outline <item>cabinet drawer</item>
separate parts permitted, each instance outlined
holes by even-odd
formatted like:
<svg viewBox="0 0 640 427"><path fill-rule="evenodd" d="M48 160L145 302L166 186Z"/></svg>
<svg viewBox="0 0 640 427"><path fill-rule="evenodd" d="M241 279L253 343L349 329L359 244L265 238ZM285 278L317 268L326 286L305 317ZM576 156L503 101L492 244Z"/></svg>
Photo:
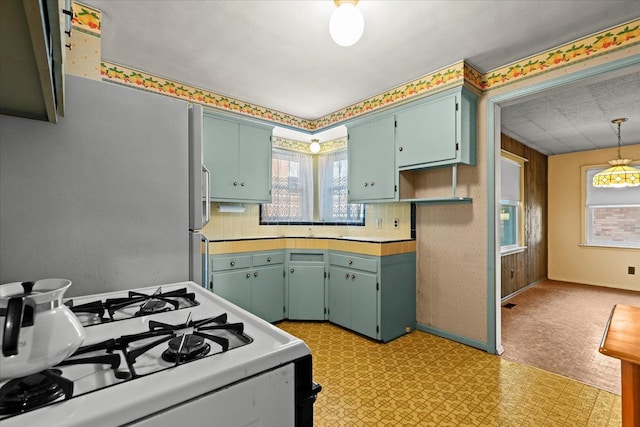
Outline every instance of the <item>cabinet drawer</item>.
<svg viewBox="0 0 640 427"><path fill-rule="evenodd" d="M251 255L241 255L243 256L228 257L224 257L216 258L212 259L212 266L211 264L212 271L228 270L232 270L237 269L246 268L250 267L251 263Z"/></svg>
<svg viewBox="0 0 640 427"><path fill-rule="evenodd" d="M255 267L260 266L278 264L282 264L284 261L284 254L281 252L275 252L271 253L261 254L252 255L253 259L252 265Z"/></svg>
<svg viewBox="0 0 640 427"><path fill-rule="evenodd" d="M353 256L336 254L330 253L330 264L333 265L377 273L378 261L376 260Z"/></svg>

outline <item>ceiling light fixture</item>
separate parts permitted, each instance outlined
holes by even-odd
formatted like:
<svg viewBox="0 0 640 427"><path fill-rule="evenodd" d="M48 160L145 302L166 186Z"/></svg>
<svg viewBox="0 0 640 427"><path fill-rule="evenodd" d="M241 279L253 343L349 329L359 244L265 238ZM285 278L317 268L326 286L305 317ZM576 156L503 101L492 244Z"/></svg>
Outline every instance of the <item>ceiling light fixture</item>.
<svg viewBox="0 0 640 427"><path fill-rule="evenodd" d="M309 147L309 150L314 154L315 154L319 153L321 146L320 148L319 140L317 139L313 139L310 141L312 141Z"/></svg>
<svg viewBox="0 0 640 427"><path fill-rule="evenodd" d="M359 0L333 0L337 8L332 14L329 25L330 34L335 43L341 46L350 46L356 43L362 36L364 29L364 19L360 10L356 6Z"/></svg>
<svg viewBox="0 0 640 427"><path fill-rule="evenodd" d="M596 174L593 178L593 186L603 188L619 188L640 186L640 170L629 165L632 159L621 159L621 134L620 130L621 124L627 121L627 118L612 119L612 123L617 124L618 129L617 132L618 137L617 146L617 159L609 161L611 167Z"/></svg>

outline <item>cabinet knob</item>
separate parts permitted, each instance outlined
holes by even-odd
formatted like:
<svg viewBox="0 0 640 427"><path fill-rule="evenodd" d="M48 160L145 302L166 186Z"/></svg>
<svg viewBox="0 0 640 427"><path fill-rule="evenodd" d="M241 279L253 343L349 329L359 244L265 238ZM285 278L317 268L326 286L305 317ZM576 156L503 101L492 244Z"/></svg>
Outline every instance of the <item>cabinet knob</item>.
<svg viewBox="0 0 640 427"><path fill-rule="evenodd" d="M249 279L250 277L250 273L246 273L246 278Z"/></svg>
<svg viewBox="0 0 640 427"><path fill-rule="evenodd" d="M237 181L233 183L234 186L238 186L238 182Z"/></svg>
<svg viewBox="0 0 640 427"><path fill-rule="evenodd" d="M231 261L230 264L231 267L235 266L236 262L235 264L235 261Z"/></svg>
<svg viewBox="0 0 640 427"><path fill-rule="evenodd" d="M268 257L267 260L268 263L271 262L271 257Z"/></svg>
<svg viewBox="0 0 640 427"><path fill-rule="evenodd" d="M403 151L403 147L400 146L399 149L399 151Z"/></svg>
<svg viewBox="0 0 640 427"><path fill-rule="evenodd" d="M254 275L253 273L254 277L258 277L259 273L256 271L255 273L254 271Z"/></svg>
<svg viewBox="0 0 640 427"><path fill-rule="evenodd" d="M352 281L353 280L354 280L356 276L353 274L351 276Z"/></svg>
<svg viewBox="0 0 640 427"><path fill-rule="evenodd" d="M370 184L372 186L374 186L375 182L372 181Z"/></svg>
<svg viewBox="0 0 640 427"><path fill-rule="evenodd" d="M354 262L350 259L348 262L349 265L352 265L353 263Z"/></svg>
<svg viewBox="0 0 640 427"><path fill-rule="evenodd" d="M290 271L290 273L294 273L294 268L291 268Z"/></svg>
<svg viewBox="0 0 640 427"><path fill-rule="evenodd" d="M245 184L243 181L240 185L242 186L240 187L244 187L245 185Z"/></svg>
<svg viewBox="0 0 640 427"><path fill-rule="evenodd" d="M349 274L347 272L345 275L345 279L348 279L349 278Z"/></svg>

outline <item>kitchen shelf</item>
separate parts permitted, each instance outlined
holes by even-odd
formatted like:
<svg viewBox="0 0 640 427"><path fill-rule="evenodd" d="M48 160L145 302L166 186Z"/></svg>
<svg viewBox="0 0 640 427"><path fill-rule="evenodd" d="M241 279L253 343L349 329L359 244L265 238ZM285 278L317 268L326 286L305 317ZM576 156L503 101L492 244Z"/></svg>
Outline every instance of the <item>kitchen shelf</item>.
<svg viewBox="0 0 640 427"><path fill-rule="evenodd" d="M424 198L404 199L400 199L401 202L409 202L421 205L436 204L459 204L472 203L473 198L465 197L450 197L446 198Z"/></svg>
<svg viewBox="0 0 640 427"><path fill-rule="evenodd" d="M457 165L451 165L452 171L451 195L448 197L414 197L417 195L416 180L416 173L421 173L417 171L399 171L399 186L400 184L399 199L400 202L408 202L420 205L449 204L461 204L472 203L473 198L469 197L456 196L457 178Z"/></svg>

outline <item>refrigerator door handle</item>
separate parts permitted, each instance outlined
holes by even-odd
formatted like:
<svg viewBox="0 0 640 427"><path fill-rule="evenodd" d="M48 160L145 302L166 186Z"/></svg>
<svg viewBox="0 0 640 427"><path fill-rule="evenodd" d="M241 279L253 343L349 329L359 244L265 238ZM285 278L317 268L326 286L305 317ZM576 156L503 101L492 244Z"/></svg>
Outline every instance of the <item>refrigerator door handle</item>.
<svg viewBox="0 0 640 427"><path fill-rule="evenodd" d="M209 222L211 217L210 194L210 172L206 166L202 163L202 171L204 174L204 180L205 184L204 188L205 194L203 195L203 199L205 203L205 207L204 211L205 215L202 226L202 229Z"/></svg>
<svg viewBox="0 0 640 427"><path fill-rule="evenodd" d="M201 233L201 242L204 242L205 246L205 257L204 264L202 267L204 277L203 278L203 282L205 289L212 291L211 285L209 281L209 239L205 235Z"/></svg>

